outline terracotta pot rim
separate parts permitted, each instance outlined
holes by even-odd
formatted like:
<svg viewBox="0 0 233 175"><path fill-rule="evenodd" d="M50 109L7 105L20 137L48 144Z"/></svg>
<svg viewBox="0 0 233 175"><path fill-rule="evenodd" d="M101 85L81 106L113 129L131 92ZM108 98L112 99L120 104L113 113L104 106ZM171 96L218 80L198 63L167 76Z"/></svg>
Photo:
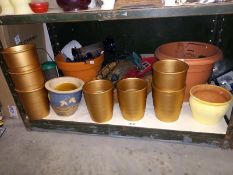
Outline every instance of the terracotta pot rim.
<svg viewBox="0 0 233 175"><path fill-rule="evenodd" d="M185 62L190 65L202 65L203 63L208 64L212 64L222 59L223 57L222 51L216 46L212 44L202 42L190 41L178 41L176 42L172 42L163 44L158 47L155 51L155 57L161 60L165 58L168 59L177 59ZM213 48L216 50L216 54L207 57L201 58L182 58L174 57L166 55L165 54L160 52L160 49L165 46L168 45L176 44L177 43L190 43L203 44ZM163 57L162 59L160 57L162 56ZM219 55L218 57L215 55ZM162 55L160 56L157 55Z"/></svg>
<svg viewBox="0 0 233 175"><path fill-rule="evenodd" d="M72 71L70 70L71 66L73 69L74 67L77 68L77 67L80 68L76 71L83 71L81 70L91 69L95 67L98 67L104 60L104 54L102 54L99 56L89 61L86 61L89 63L81 62L74 63L66 62L64 60L64 56L60 54L58 54L55 59L55 61L58 67L62 70ZM92 64L89 62L94 61L95 61L95 64Z"/></svg>
<svg viewBox="0 0 233 175"><path fill-rule="evenodd" d="M204 104L215 106L221 106L225 105L229 103L231 103L231 102L233 98L232 94L224 88L219 86L208 84L198 84L200 85L193 86L190 90L190 99L191 97L193 98L197 101L198 101ZM214 88L220 89L230 96L230 99L225 102L220 103L216 102L217 103L211 102L210 102L203 100L200 99L195 96L192 91L197 88L200 87L203 86Z"/></svg>

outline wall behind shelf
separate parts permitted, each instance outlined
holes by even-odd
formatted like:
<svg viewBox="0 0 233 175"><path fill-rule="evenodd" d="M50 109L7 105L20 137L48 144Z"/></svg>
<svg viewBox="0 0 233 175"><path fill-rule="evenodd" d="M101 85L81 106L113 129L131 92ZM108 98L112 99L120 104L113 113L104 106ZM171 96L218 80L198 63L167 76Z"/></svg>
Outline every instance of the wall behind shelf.
<svg viewBox="0 0 233 175"><path fill-rule="evenodd" d="M92 21L88 22L66 23L52 23L48 24L49 32L51 37L57 41L56 43L51 43L55 46L58 42L59 44L58 50L60 49L67 43L71 40L75 39L79 41L82 45L86 45L100 41L105 39L109 35L113 37L116 41L118 45L118 49L121 51L125 49L131 51L135 51L141 53L153 53L156 47L157 47L163 43L174 41L187 40L192 40L208 42L211 39L212 33L210 32L213 27L212 19L213 21L214 17L212 16L206 16L204 17L187 17L171 18L149 19L126 20L106 21Z"/></svg>

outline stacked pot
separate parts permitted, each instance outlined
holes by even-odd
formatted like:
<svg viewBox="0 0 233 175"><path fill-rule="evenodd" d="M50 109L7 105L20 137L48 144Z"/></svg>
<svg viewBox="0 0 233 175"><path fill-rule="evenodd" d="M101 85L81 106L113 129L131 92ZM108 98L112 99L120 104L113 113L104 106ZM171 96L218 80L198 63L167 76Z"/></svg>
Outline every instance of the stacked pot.
<svg viewBox="0 0 233 175"><path fill-rule="evenodd" d="M28 116L30 120L37 120L43 118L48 115L49 111L49 105L47 92L44 87L45 79L38 60L38 57L35 45L27 44L29 45L21 45L7 48L2 51L3 56L8 68L9 73L15 86L15 89L19 97L24 109Z"/></svg>
<svg viewBox="0 0 233 175"><path fill-rule="evenodd" d="M172 60L166 59L168 60L160 60L153 64L153 74L152 89L153 101L156 117L160 120L166 122L171 122L176 121L179 117L183 102L185 91L185 86L187 71L189 67L185 62L177 60Z"/></svg>
<svg viewBox="0 0 233 175"><path fill-rule="evenodd" d="M187 75L186 84L186 88L184 101L189 101L190 93L190 89L194 86L207 83L208 80L211 75L213 68L215 63L223 58L223 54L221 50L217 47L211 44L207 43L192 41L187 41L183 42L182 41L178 42L173 42L164 44L158 47L155 51L155 57L160 60L173 59L178 59L184 61L189 65L189 69Z"/></svg>

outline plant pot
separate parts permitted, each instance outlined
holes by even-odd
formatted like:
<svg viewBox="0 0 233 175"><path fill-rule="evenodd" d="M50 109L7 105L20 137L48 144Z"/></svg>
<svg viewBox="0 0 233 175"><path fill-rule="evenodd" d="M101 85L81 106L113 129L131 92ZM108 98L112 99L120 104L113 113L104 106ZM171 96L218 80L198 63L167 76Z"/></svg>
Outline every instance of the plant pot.
<svg viewBox="0 0 233 175"><path fill-rule="evenodd" d="M7 48L2 50L1 52L8 67L10 72L15 73L20 73L30 71L39 67L40 67L39 60L35 45L31 44L24 44L26 45L21 45L10 47Z"/></svg>
<svg viewBox="0 0 233 175"><path fill-rule="evenodd" d="M84 62L65 62L64 60L64 56L60 54L58 54L55 59L57 65L60 70L61 68L62 73L66 76L71 76L76 77L86 82L90 81L96 78L96 76L102 65L104 59L104 55L99 56L94 59Z"/></svg>
<svg viewBox="0 0 233 175"><path fill-rule="evenodd" d="M181 60L185 62L189 65L189 67L186 80L186 86L184 102L189 100L189 92L191 88L192 87L199 84L203 84L207 82L212 72L213 67L215 63L223 58L223 55L221 50L217 47L211 44L199 42L195 42L189 41L191 42L175 42L164 44L159 47L155 50L155 57L159 59L159 60L168 59L177 59Z"/></svg>
<svg viewBox="0 0 233 175"><path fill-rule="evenodd" d="M209 125L213 125L217 123L222 119L229 109L231 105L232 101L232 96L230 92L223 88L218 86L205 84L203 84L192 87L190 91L190 105L193 117L195 120L203 124Z"/></svg>
<svg viewBox="0 0 233 175"><path fill-rule="evenodd" d="M30 71L19 73L15 73L9 72L10 75L15 86L15 89L21 91L32 91L41 87L44 85L45 81L44 75L40 67L36 68L38 69L34 69Z"/></svg>
<svg viewBox="0 0 233 175"><path fill-rule="evenodd" d="M39 120L45 117L49 114L50 109L49 105L48 94L44 86L41 87L32 91L22 91L16 90L17 93L24 109L30 120Z"/></svg>
<svg viewBox="0 0 233 175"><path fill-rule="evenodd" d="M81 80L73 77L59 77L50 80L45 83L45 87L48 91L49 100L52 107L57 115L62 116L69 116L74 114L77 110L82 97L82 88L84 84L85 83ZM67 90L61 89L56 89L57 86L62 85L68 84L66 83L74 85L74 86L76 88Z"/></svg>

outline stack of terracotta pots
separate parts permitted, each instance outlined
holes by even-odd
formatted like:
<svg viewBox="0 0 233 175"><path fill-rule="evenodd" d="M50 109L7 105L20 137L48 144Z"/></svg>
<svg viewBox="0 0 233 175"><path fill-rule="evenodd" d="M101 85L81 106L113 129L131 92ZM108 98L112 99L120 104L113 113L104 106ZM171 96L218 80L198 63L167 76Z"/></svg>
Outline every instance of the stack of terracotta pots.
<svg viewBox="0 0 233 175"><path fill-rule="evenodd" d="M37 120L43 118L47 116L49 112L49 105L47 92L44 87L45 79L39 63L36 48L34 45L27 44L29 45L21 45L7 48L2 51L3 56L6 63L8 67L9 73L15 86L15 89L26 112L30 120Z"/></svg>
<svg viewBox="0 0 233 175"><path fill-rule="evenodd" d="M153 100L156 117L160 120L166 122L171 122L176 121L179 117L183 102L185 91L185 84L187 71L189 67L185 62L177 60L170 60L166 59L168 60L160 60L153 64L153 73L152 90Z"/></svg>

